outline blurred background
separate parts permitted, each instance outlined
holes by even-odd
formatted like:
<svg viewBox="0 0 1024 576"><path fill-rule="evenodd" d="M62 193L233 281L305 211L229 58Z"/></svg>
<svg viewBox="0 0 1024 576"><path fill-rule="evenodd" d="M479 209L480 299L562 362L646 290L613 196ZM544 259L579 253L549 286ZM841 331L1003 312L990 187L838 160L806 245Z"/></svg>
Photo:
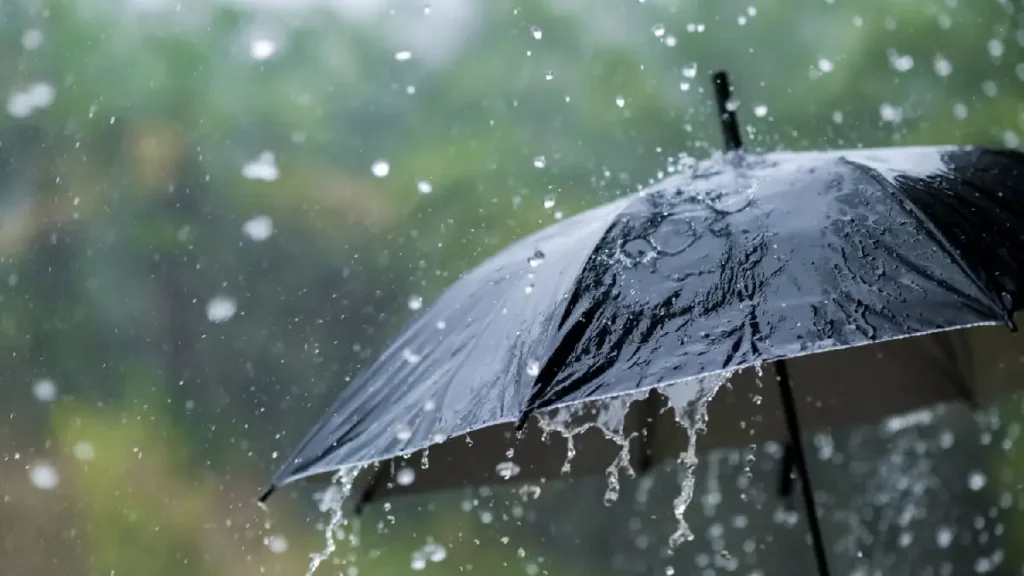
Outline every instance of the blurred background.
<svg viewBox="0 0 1024 576"><path fill-rule="evenodd" d="M300 575L323 544L324 521L309 484L284 488L263 512L253 500L329 403L407 321L460 274L517 237L657 180L680 153L704 158L720 146L708 74L718 67L731 71L746 143L754 151L921 144L982 144L1020 148L1024 127L1024 3L1019 0L718 0L413 0L3 0L0 7L0 569L3 575L176 576ZM409 498L367 512L317 574L745 574L800 574L813 569L801 509L776 498L778 445L715 452L701 459L696 498L687 515L698 537L667 558L661 546L674 527L670 504L678 490L671 465L626 485L616 506L601 506L605 478L547 482L536 495L505 486ZM1022 574L1024 556L1024 459L1021 398L976 412L954 407L814 437L816 475L837 574Z"/></svg>

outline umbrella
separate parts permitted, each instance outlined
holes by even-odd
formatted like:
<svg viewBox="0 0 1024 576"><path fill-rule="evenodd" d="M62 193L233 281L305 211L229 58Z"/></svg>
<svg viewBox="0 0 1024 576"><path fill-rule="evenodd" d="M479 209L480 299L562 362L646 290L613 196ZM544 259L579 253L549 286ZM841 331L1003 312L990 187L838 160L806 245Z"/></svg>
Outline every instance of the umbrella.
<svg viewBox="0 0 1024 576"><path fill-rule="evenodd" d="M536 476L559 470L564 458L525 423L536 414L544 429L614 441L572 463L583 473L611 459L610 480L628 463L643 468L654 457L682 449L686 469L695 463L694 438L708 420L706 405L727 378L732 387L711 405L711 421L725 420L704 436L713 443L753 443L778 432L791 440L790 460L799 478L819 573L828 572L800 428L854 424L948 400L981 401L1011 389L1020 375L1015 366L992 372L974 361L1001 338L990 326L1010 325L1024 298L1024 154L983 148L929 147L751 155L743 153L727 78L719 72L714 78L727 152L707 161L682 164L674 175L648 189L570 218L512 245L461 278L391 344L378 360L345 390L272 481L269 491L297 479L405 456L429 448L433 465L413 483L418 488ZM411 487L398 466L382 466L360 486L363 500ZM568 423L581 401L609 399L590 427ZM665 425L662 404L672 405L686 434ZM770 418L772 401L782 411L784 426ZM680 520L688 497L686 484L675 511ZM515 449L516 464L496 446ZM644 447L629 451L633 438Z"/></svg>

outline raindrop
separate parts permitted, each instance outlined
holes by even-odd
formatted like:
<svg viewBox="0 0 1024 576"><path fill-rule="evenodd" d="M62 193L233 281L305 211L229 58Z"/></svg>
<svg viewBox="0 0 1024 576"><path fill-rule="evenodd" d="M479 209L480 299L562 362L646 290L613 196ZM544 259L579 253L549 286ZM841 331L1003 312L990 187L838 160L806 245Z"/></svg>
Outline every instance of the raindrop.
<svg viewBox="0 0 1024 576"><path fill-rule="evenodd" d="M404 423L400 423L395 426L394 430L395 432L395 437L400 441L407 441L411 438L412 430L410 426Z"/></svg>
<svg viewBox="0 0 1024 576"><path fill-rule="evenodd" d="M822 57L817 62L817 66L818 70L822 73L828 73L834 70L834 63L830 60L826 58Z"/></svg>
<svg viewBox="0 0 1024 576"><path fill-rule="evenodd" d="M544 253L538 249L528 258L528 262L529 266L535 268L539 266L544 263L546 257Z"/></svg>
<svg viewBox="0 0 1024 576"><path fill-rule="evenodd" d="M273 181L278 179L280 175L279 169L276 164L276 159L274 153L267 151L263 151L257 158L243 165L241 172L242 176L248 179L266 181Z"/></svg>
<svg viewBox="0 0 1024 576"><path fill-rule="evenodd" d="M953 107L953 111L954 117L960 120L963 120L967 118L969 112L968 108L965 104L961 103L956 103Z"/></svg>
<svg viewBox="0 0 1024 576"><path fill-rule="evenodd" d="M250 55L253 59L262 61L271 57L277 51L277 45L272 41L268 39L255 39L250 44Z"/></svg>
<svg viewBox="0 0 1024 576"><path fill-rule="evenodd" d="M666 31L665 27L662 23L658 23L652 26L652 32L654 36L660 38L664 36Z"/></svg>
<svg viewBox="0 0 1024 576"><path fill-rule="evenodd" d="M886 51L890 67L898 72L906 72L913 68L914 62L913 58L909 55L901 55L896 50L890 49Z"/></svg>
<svg viewBox="0 0 1024 576"><path fill-rule="evenodd" d="M539 375L541 367L539 361L530 359L527 363L526 368L526 372L529 376L533 377L537 377Z"/></svg>
<svg viewBox="0 0 1024 576"><path fill-rule="evenodd" d="M208 320L214 323L222 323L231 319L237 313L237 303L235 299L226 295L217 295L210 299L206 306L206 313Z"/></svg>
<svg viewBox="0 0 1024 576"><path fill-rule="evenodd" d="M546 165L546 160L545 156L541 155L533 158L533 166L536 168L544 168Z"/></svg>
<svg viewBox="0 0 1024 576"><path fill-rule="evenodd" d="M421 571L425 569L427 565L427 560L424 556L419 550L413 553L410 565L410 568L414 571Z"/></svg>
<svg viewBox="0 0 1024 576"><path fill-rule="evenodd" d="M401 486L410 486L415 480L416 475L414 470L410 467L401 467L396 473L395 479L397 484Z"/></svg>
<svg viewBox="0 0 1024 576"><path fill-rule="evenodd" d="M698 70L698 66L695 62L683 66L681 70L684 77L690 79L692 79L696 77Z"/></svg>
<svg viewBox="0 0 1024 576"><path fill-rule="evenodd" d="M412 52L407 50L402 50L404 51L399 51L394 54L394 59L397 61L409 61L412 57Z"/></svg>
<svg viewBox="0 0 1024 576"><path fill-rule="evenodd" d="M502 479L507 480L519 474L521 469L517 464L511 461L500 462L496 467L496 472Z"/></svg>
<svg viewBox="0 0 1024 576"><path fill-rule="evenodd" d="M56 91L54 87L44 82L37 82L30 85L21 90L11 91L7 101L7 111L12 117L19 118L28 117L36 111L50 106L56 98Z"/></svg>
<svg viewBox="0 0 1024 576"><path fill-rule="evenodd" d="M416 185L417 187L417 191L421 194L430 194L433 190L432 186L429 181L423 180L419 180Z"/></svg>
<svg viewBox="0 0 1024 576"><path fill-rule="evenodd" d="M978 470L973 470L968 476L968 486L971 490L976 492L982 490L987 483L987 476L982 472Z"/></svg>
<svg viewBox="0 0 1024 576"><path fill-rule="evenodd" d="M47 462L36 462L29 467L29 477L30 481L37 489L49 491L55 489L60 484L60 477L58 472L54 466Z"/></svg>
<svg viewBox="0 0 1024 576"><path fill-rule="evenodd" d="M374 161L371 167L371 172L375 177L380 178L384 178L388 176L390 172L390 166L388 162L382 159Z"/></svg>
<svg viewBox="0 0 1024 576"><path fill-rule="evenodd" d="M410 348L405 348L402 354L403 360L409 364L414 365L419 363L422 359L422 354L419 353Z"/></svg>
<svg viewBox="0 0 1024 576"><path fill-rule="evenodd" d="M58 392L57 386L53 380L49 378L41 378L33 383L32 388L33 395L41 402L52 402L57 398Z"/></svg>
<svg viewBox="0 0 1024 576"><path fill-rule="evenodd" d="M547 81L553 80L554 76L554 75L553 71L549 70L547 71L546 71L544 76L545 80L549 80Z"/></svg>
<svg viewBox="0 0 1024 576"><path fill-rule="evenodd" d="M438 330L442 330L446 329L447 325L445 321L443 320L438 320L435 324L436 329Z"/></svg>
<svg viewBox="0 0 1024 576"><path fill-rule="evenodd" d="M765 117L768 112L768 108L766 105L760 104L754 106L753 110L756 117Z"/></svg>
<svg viewBox="0 0 1024 576"><path fill-rule="evenodd" d="M941 77L947 77L952 74L953 70L952 63L941 54L935 56L933 63L933 67L935 74Z"/></svg>
<svg viewBox="0 0 1024 576"><path fill-rule="evenodd" d="M282 554L288 551L289 547L289 543L285 536L281 535L272 535L264 538L264 543L270 552L274 554Z"/></svg>
<svg viewBox="0 0 1024 576"><path fill-rule="evenodd" d="M534 39L540 40L543 36L543 32L541 28L537 26L531 26L530 32Z"/></svg>
<svg viewBox="0 0 1024 576"><path fill-rule="evenodd" d="M889 103L884 103L879 107L879 111L881 118L884 122L895 123L901 122L903 118L903 110L901 107L893 105Z"/></svg>
<svg viewBox="0 0 1024 576"><path fill-rule="evenodd" d="M409 310L416 311L421 309L423 305L423 299L420 295L409 295L407 303Z"/></svg>
<svg viewBox="0 0 1024 576"><path fill-rule="evenodd" d="M256 242L261 242L266 240L272 235L274 230L273 225L273 221L271 217L266 215L258 215L251 218L244 223L242 229L244 234L250 239Z"/></svg>
<svg viewBox="0 0 1024 576"><path fill-rule="evenodd" d="M78 441L72 448L72 453L77 460L84 461L92 461L95 457L95 450L93 444L87 441Z"/></svg>
<svg viewBox="0 0 1024 576"><path fill-rule="evenodd" d="M543 205L545 209L549 209L553 208L556 204L556 200L554 196L550 195L544 198Z"/></svg>
<svg viewBox="0 0 1024 576"><path fill-rule="evenodd" d="M619 108L623 108L625 105L626 101L624 97L620 95L615 97L615 103Z"/></svg>
<svg viewBox="0 0 1024 576"><path fill-rule="evenodd" d="M24 32L21 39L22 46L27 50L34 50L40 47L44 39L43 33L38 29L32 28L34 29L29 29Z"/></svg>
<svg viewBox="0 0 1024 576"><path fill-rule="evenodd" d="M436 409L436 403L433 399L429 399L424 402L423 407L424 411L430 412Z"/></svg>
<svg viewBox="0 0 1024 576"><path fill-rule="evenodd" d="M992 39L988 41L987 46L988 51L992 58L998 59L1003 55L1005 51L1005 47L1002 41L998 39Z"/></svg>

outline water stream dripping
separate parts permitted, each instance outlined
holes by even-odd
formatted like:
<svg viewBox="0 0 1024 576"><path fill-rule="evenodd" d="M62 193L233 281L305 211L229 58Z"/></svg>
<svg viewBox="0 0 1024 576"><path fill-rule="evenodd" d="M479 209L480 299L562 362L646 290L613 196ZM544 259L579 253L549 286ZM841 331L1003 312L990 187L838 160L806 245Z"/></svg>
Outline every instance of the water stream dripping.
<svg viewBox="0 0 1024 576"><path fill-rule="evenodd" d="M537 414L539 425L543 432L543 440L547 441L550 433L557 432L566 439L567 447L566 459L561 471L564 475L571 471L571 463L576 453L574 437L593 427L597 428L610 440L619 446L619 452L606 471L608 485L604 497L605 504L610 505L618 499L620 488L620 473L624 472L630 478L634 477L635 473L630 464L630 442L635 433L625 435L626 416L632 403L647 395L647 391L643 391L609 398L597 403L592 402L575 404L557 408ZM580 421L595 411L597 417Z"/></svg>
<svg viewBox="0 0 1024 576"><path fill-rule="evenodd" d="M351 493L355 479L362 470L362 466L350 466L339 470L332 479L332 483L320 496L319 507L320 511L329 513L330 517L324 532L326 543L325 547L321 552L311 555L311 560L305 576L312 576L322 562L331 556L336 548L336 537L343 536L341 532L348 523L344 513L344 505ZM355 531L351 536L355 539Z"/></svg>
<svg viewBox="0 0 1024 576"><path fill-rule="evenodd" d="M731 372L720 372L683 381L661 389L661 393L665 396L674 412L677 422L687 430L687 449L679 455L679 462L682 466L680 473L680 492L673 504L673 512L678 524L676 530L669 538L669 551L674 550L681 542L693 540L694 535L684 518L685 510L693 499L695 484L695 472L698 461L696 450L697 435L705 431L707 422L707 407L717 391L731 376Z"/></svg>

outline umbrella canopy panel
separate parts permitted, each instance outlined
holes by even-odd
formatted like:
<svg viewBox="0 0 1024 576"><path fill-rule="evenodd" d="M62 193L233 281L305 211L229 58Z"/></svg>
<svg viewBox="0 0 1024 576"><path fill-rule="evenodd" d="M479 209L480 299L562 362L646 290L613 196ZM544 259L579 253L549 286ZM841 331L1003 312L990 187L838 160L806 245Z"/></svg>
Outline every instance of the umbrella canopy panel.
<svg viewBox="0 0 1024 576"><path fill-rule="evenodd" d="M968 326L1010 321L1011 311L1020 308L1024 283L1024 155L1016 152L949 148L913 148L756 156L737 154L680 167L679 173L648 190L576 216L513 245L462 278L404 332L368 371L348 387L275 478L274 486L302 477L408 454L453 437L498 424L520 421L530 413L587 400L633 393L662 384L785 358ZM837 369L827 367L808 379L794 366L793 380L806 389L840 377ZM858 394L868 377L843 386L846 399L885 404ZM901 411L922 395L910 392L889 407ZM869 409L847 404L836 409L849 418Z"/></svg>

